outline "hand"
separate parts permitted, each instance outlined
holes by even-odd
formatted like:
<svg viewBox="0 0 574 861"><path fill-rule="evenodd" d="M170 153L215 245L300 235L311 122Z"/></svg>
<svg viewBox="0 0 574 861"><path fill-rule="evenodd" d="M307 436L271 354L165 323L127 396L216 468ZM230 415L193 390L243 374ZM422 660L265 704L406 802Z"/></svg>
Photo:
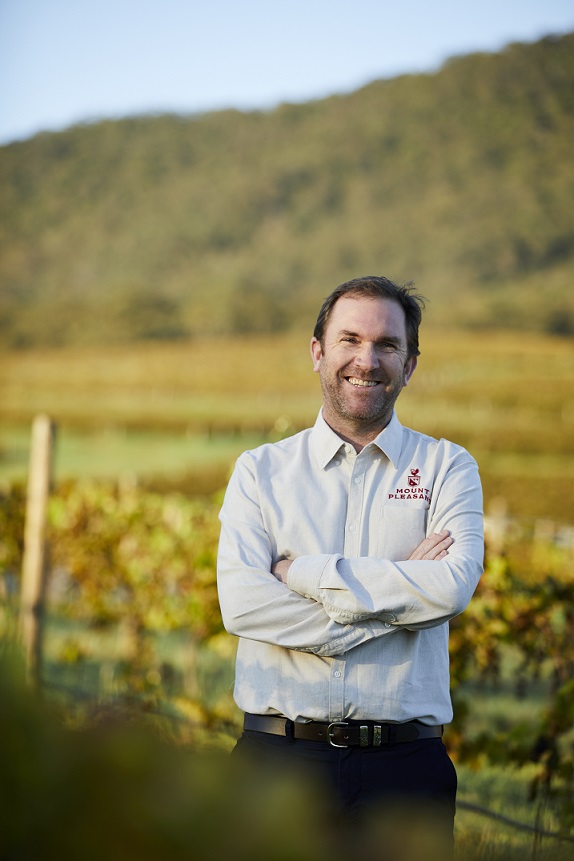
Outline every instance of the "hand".
<svg viewBox="0 0 574 861"><path fill-rule="evenodd" d="M281 582L286 583L288 570L289 570L292 560L282 559L273 565L271 569L271 573Z"/></svg>
<svg viewBox="0 0 574 861"><path fill-rule="evenodd" d="M441 532L432 534L423 540L410 556L408 560L426 560L437 561L443 559L448 553L448 548L455 542L448 530L442 530Z"/></svg>

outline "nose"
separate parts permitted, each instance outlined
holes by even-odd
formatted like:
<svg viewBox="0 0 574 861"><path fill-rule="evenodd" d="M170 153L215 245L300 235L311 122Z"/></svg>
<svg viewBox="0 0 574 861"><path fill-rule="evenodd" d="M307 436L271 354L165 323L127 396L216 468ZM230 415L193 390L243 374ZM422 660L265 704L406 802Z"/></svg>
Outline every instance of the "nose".
<svg viewBox="0 0 574 861"><path fill-rule="evenodd" d="M368 342L362 342L355 356L355 363L362 369L366 371L371 371L378 367L379 362L378 361L377 352L374 345Z"/></svg>

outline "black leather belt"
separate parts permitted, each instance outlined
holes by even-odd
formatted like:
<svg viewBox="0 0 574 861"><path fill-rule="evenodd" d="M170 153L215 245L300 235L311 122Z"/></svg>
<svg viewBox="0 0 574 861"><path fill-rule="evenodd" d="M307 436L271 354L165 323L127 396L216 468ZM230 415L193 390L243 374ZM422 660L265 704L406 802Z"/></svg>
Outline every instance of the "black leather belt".
<svg viewBox="0 0 574 861"><path fill-rule="evenodd" d="M343 748L352 746L367 747L379 747L387 744L409 742L421 739L438 738L443 735L443 726L428 726L416 720L404 723L394 723L371 721L337 721L326 723L312 721L304 722L294 722L284 717L246 713L244 717L244 730L262 732L297 739L329 743L332 747Z"/></svg>

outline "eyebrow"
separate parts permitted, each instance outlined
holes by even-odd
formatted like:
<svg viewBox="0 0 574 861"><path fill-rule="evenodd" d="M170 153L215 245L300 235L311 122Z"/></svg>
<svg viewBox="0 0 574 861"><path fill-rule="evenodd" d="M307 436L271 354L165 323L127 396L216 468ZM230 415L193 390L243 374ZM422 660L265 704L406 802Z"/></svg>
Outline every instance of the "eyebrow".
<svg viewBox="0 0 574 861"><path fill-rule="evenodd" d="M379 339L374 343L378 344L385 343L390 343L399 347L402 346L402 342L401 338L396 336L388 335L389 336L384 336ZM339 336L348 336L358 338L362 340L363 336L362 336L356 332L349 330L344 329L339 331Z"/></svg>

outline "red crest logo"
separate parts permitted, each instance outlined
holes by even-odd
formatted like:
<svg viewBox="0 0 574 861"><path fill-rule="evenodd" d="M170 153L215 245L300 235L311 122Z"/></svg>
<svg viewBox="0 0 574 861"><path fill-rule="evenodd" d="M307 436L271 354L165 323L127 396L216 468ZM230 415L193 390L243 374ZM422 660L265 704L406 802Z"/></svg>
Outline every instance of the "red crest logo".
<svg viewBox="0 0 574 861"><path fill-rule="evenodd" d="M419 469L411 469L408 478L408 485L413 487L420 485L420 480Z"/></svg>

